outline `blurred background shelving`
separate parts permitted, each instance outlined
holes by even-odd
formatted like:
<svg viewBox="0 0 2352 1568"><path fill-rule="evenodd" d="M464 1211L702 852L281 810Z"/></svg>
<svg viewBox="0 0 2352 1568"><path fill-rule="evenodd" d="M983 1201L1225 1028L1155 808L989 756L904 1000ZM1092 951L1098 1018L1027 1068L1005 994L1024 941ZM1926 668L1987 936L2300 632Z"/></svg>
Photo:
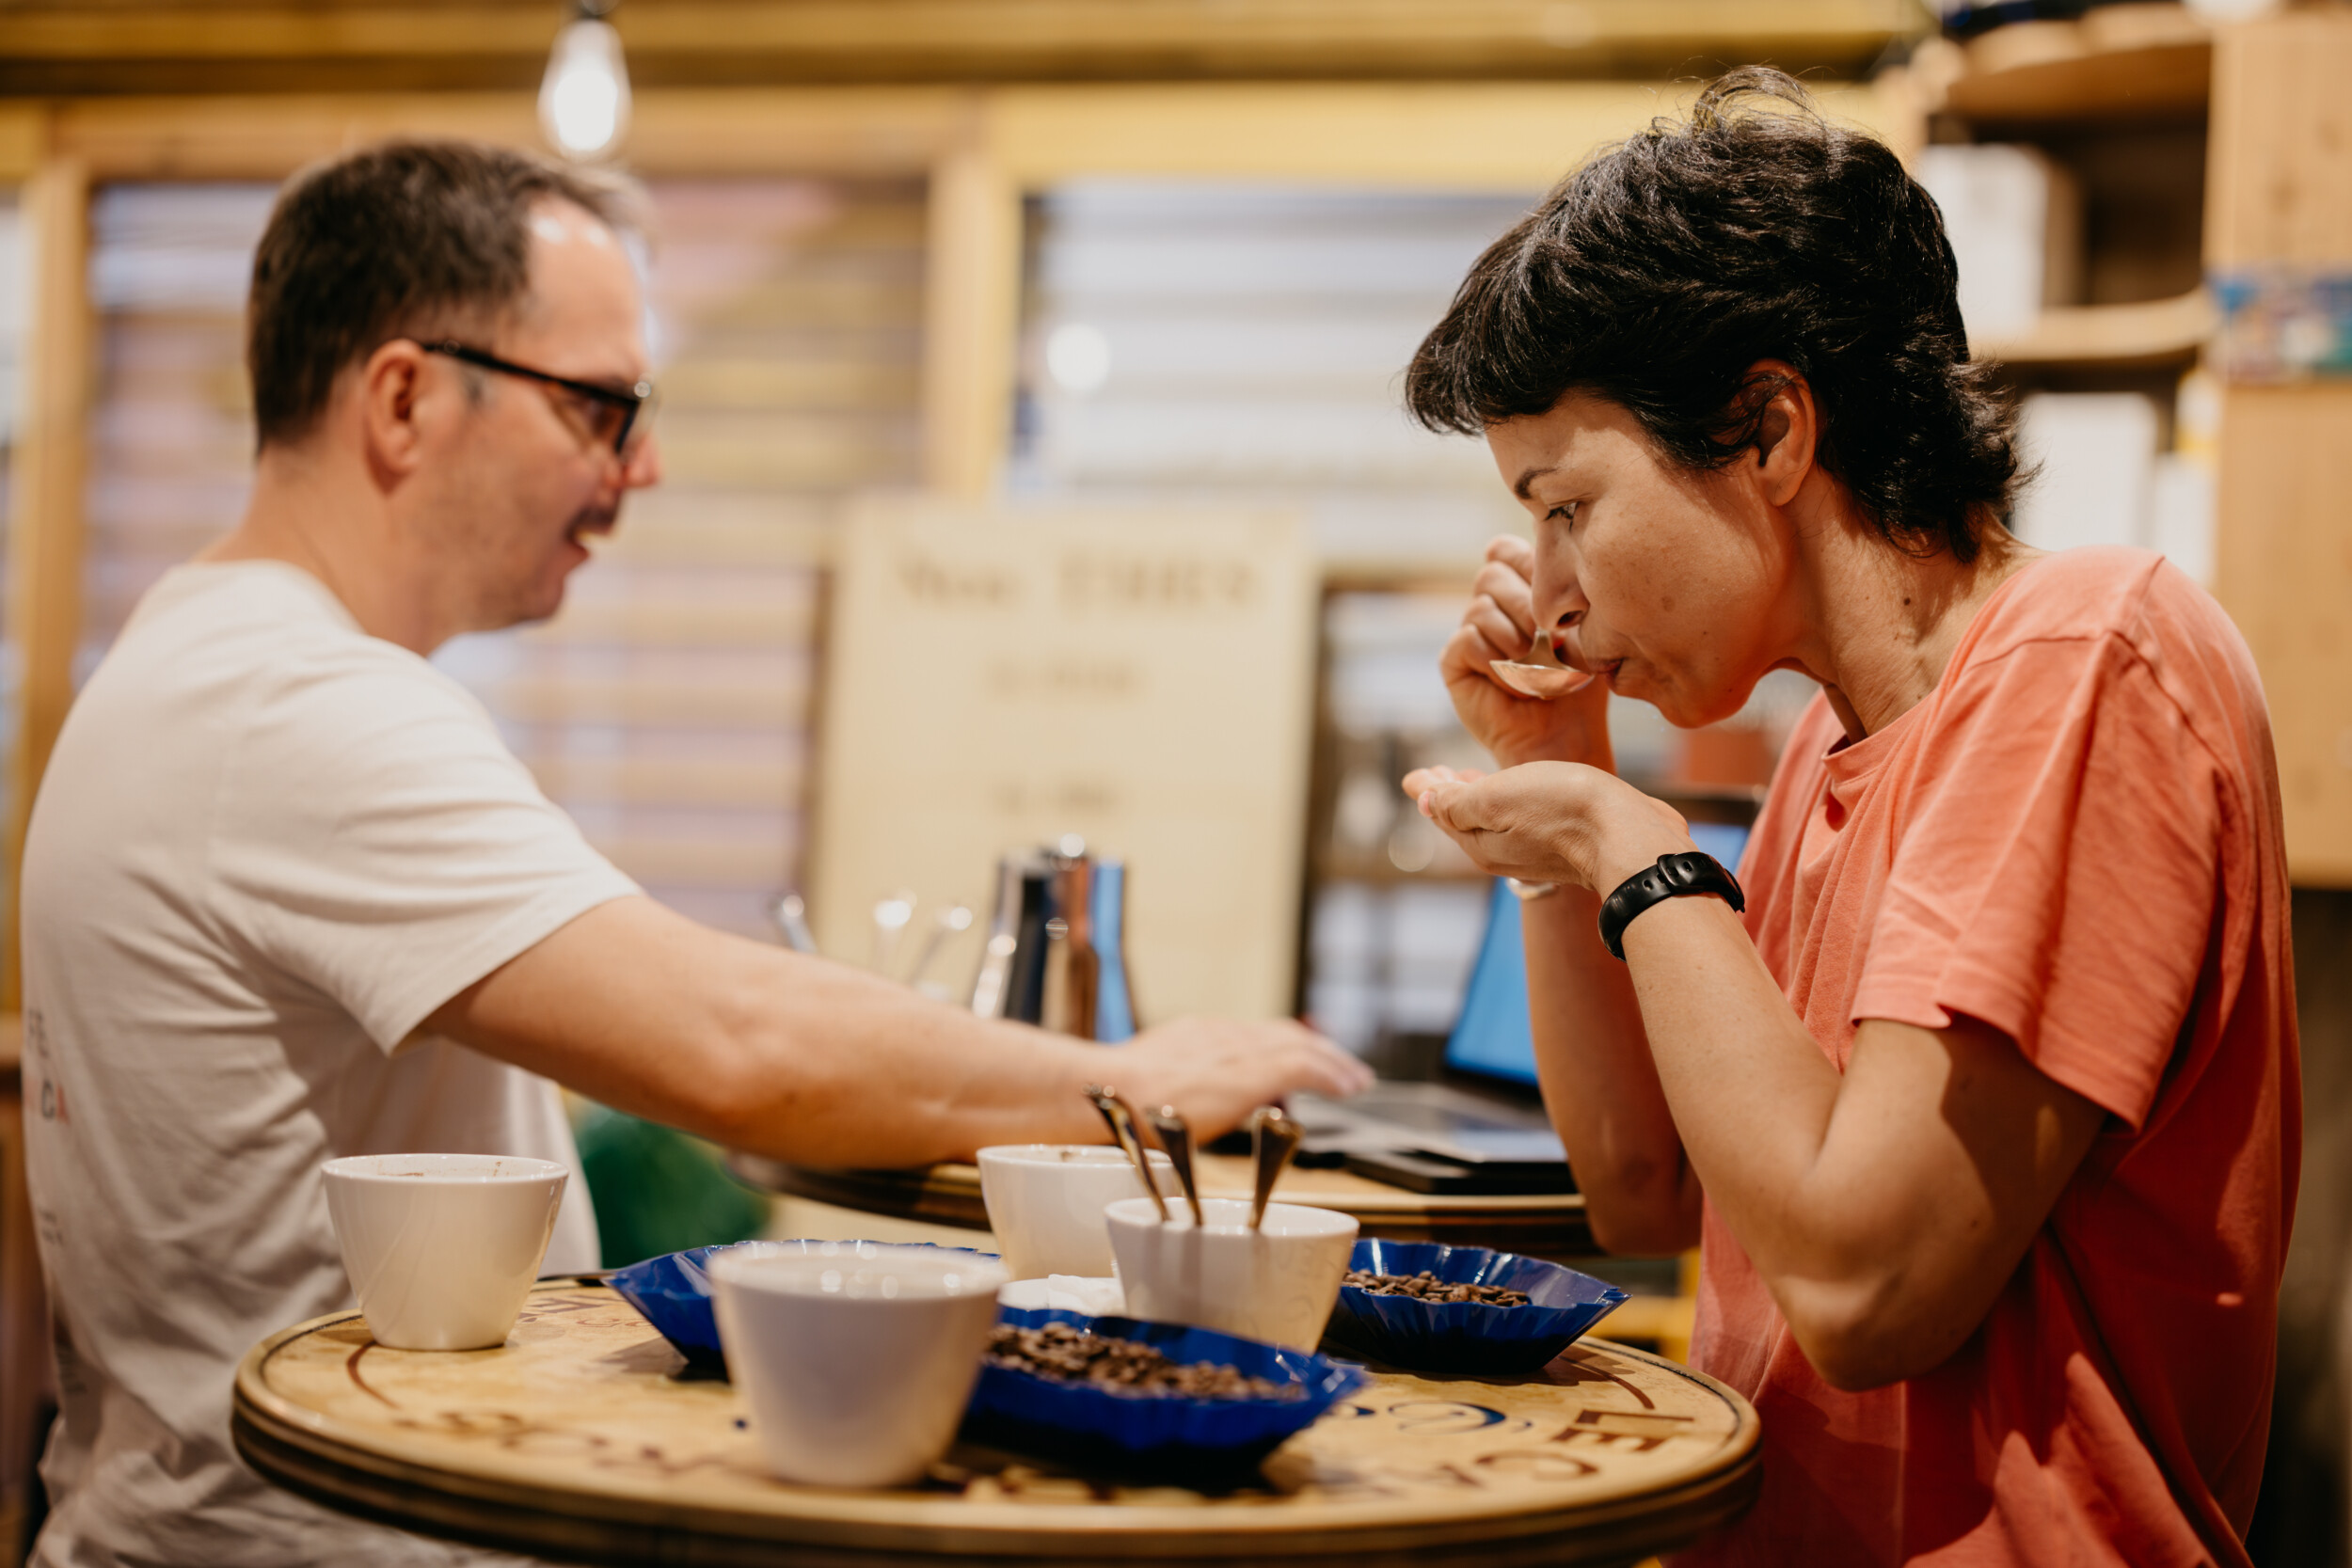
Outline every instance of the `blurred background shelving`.
<svg viewBox="0 0 2352 1568"><path fill-rule="evenodd" d="M2184 6L2127 2L1923 41L1902 69L1919 123L1918 170L1950 218L1972 344L2022 404L2024 446L2042 476L2026 492L2011 526L2036 545L2126 544L2158 548L2208 586L2214 582L2219 391L2202 358L2220 319L2206 281L2205 240L2214 43L2210 24Z"/></svg>

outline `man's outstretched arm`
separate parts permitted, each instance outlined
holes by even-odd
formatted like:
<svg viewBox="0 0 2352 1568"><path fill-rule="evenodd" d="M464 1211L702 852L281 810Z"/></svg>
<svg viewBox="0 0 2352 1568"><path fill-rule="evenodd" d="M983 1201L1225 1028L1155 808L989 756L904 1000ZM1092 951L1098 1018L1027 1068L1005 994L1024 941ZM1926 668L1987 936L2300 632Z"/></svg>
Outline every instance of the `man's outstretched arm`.
<svg viewBox="0 0 2352 1568"><path fill-rule="evenodd" d="M1252 1108L1297 1088L1342 1096L1365 1087L1371 1075L1357 1059L1296 1023L1184 1020L1147 1031L1128 1045L1108 1050L1019 1024L982 1020L859 971L715 931L639 895L593 909L454 997L433 1015L427 1027L615 1107L728 1144L804 1164L890 1168L963 1156L989 1143L1103 1140L1103 1123L1079 1092L1087 1083L1108 1082L1137 1105L1176 1104L1204 1139L1232 1127Z"/></svg>

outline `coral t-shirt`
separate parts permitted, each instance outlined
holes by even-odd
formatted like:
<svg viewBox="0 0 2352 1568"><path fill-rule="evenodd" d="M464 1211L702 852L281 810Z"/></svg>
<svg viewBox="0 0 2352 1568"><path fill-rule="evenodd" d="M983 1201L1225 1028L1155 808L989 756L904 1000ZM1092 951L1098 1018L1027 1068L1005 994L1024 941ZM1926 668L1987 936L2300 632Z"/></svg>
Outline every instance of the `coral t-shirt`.
<svg viewBox="0 0 2352 1568"><path fill-rule="evenodd" d="M1949 1360L1916 1379L1857 1394L1833 1390L1812 1370L1740 1245L1710 1206L1707 1213L1693 1363L1748 1395L1763 1420L1763 1494L1744 1522L1684 1560L1728 1564L2240 1565L2265 1453L2274 1373L2277 1299L2298 1173L2300 1101L2279 787L2265 706L2249 651L2217 605L2161 558L2137 550L2082 548L2026 565L1979 610L1935 689L1884 730L1851 744L1822 699L1796 725L1742 866L1750 935L1809 1031L1841 1071L1866 1018L1939 1028L1963 1014L2001 1029L2040 1069L2109 1113L2102 1131L1983 1323Z"/></svg>

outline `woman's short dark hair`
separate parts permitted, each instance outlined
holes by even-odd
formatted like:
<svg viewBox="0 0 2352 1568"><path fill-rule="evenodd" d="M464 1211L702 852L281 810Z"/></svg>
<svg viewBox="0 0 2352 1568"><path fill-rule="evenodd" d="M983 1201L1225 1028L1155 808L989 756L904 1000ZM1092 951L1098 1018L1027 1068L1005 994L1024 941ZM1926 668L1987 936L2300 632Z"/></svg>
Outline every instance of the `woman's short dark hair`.
<svg viewBox="0 0 2352 1568"><path fill-rule="evenodd" d="M1692 469L1716 469L1754 445L1774 380L1749 374L1759 359L1786 360L1807 381L1822 415L1821 458L1884 538L1908 549L1975 559L1984 520L2006 512L2018 473L2012 409L1969 356L1957 303L1955 261L1934 203L1882 141L1826 122L1797 82L1771 68L1741 68L1705 88L1686 122L1664 119L1576 168L1534 212L1484 252L1408 368L1405 393L1411 414L1429 429L1476 435L1494 422L1546 411L1578 389L1627 407L1667 458Z"/></svg>
<svg viewBox="0 0 2352 1568"><path fill-rule="evenodd" d="M640 208L635 188L612 177L569 168L523 151L459 141L417 141L380 144L310 167L291 180L279 196L256 253L247 311L247 360L261 447L300 441L318 424L341 372L395 338L485 330L529 289L529 216L535 204L551 199L575 203L617 230L632 225Z"/></svg>

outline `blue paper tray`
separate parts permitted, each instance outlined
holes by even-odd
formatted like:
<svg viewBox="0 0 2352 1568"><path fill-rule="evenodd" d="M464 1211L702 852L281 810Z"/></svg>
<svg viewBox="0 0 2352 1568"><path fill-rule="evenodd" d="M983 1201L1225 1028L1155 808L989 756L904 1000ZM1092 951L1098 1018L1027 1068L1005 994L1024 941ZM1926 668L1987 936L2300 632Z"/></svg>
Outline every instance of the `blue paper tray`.
<svg viewBox="0 0 2352 1568"><path fill-rule="evenodd" d="M1412 1297L1381 1295L1344 1285L1325 1336L1327 1343L1402 1370L1487 1374L1528 1374L1539 1370L1626 1300L1626 1291L1557 1263L1479 1247L1369 1239L1355 1243L1350 1268L1406 1277L1426 1271L1448 1283L1489 1284L1524 1291L1532 1298L1526 1307L1501 1307L1477 1303L1435 1303Z"/></svg>
<svg viewBox="0 0 2352 1568"><path fill-rule="evenodd" d="M1095 1385L991 1366L983 1369L961 1434L974 1444L1048 1459L1087 1475L1220 1487L1248 1478L1267 1454L1363 1385L1363 1370L1345 1362L1205 1329L1115 1317L1091 1318L1067 1309L1005 1309L999 1322L1027 1328L1059 1321L1086 1332L1149 1344L1177 1362L1232 1365L1243 1373L1298 1389L1293 1398L1211 1400L1119 1394Z"/></svg>

